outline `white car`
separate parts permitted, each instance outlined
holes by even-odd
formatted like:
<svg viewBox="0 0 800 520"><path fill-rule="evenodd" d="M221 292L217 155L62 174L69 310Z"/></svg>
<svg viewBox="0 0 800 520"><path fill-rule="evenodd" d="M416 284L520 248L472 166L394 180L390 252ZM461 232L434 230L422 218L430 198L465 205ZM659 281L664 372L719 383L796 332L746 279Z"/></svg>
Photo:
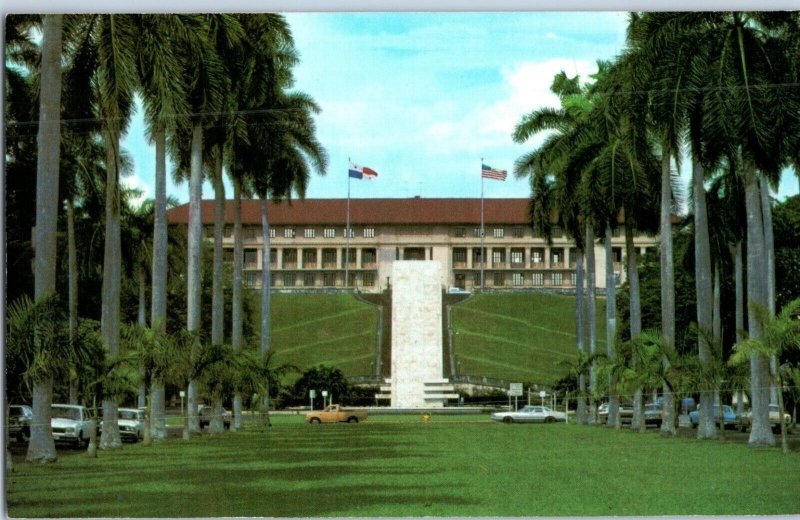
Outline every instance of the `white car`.
<svg viewBox="0 0 800 520"><path fill-rule="evenodd" d="M143 428L144 410L129 408L118 408L118 422L121 439L135 442L143 438Z"/></svg>
<svg viewBox="0 0 800 520"><path fill-rule="evenodd" d="M492 414L491 419L495 421L507 423L522 422L532 422L551 423L559 421L566 421L566 414L563 412L555 411L545 406L526 406L519 410L514 412L498 412Z"/></svg>
<svg viewBox="0 0 800 520"><path fill-rule="evenodd" d="M73 444L80 448L87 444L90 438L91 418L89 413L85 406L64 404L52 404L51 409L51 425L53 437L56 442L68 442Z"/></svg>

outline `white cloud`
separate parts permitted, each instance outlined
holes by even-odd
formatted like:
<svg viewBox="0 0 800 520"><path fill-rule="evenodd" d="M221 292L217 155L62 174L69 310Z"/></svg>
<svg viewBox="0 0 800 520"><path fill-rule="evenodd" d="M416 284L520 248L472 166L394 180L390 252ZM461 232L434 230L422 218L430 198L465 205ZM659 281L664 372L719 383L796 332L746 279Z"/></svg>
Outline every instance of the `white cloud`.
<svg viewBox="0 0 800 520"><path fill-rule="evenodd" d="M142 180L142 179L135 173L125 177L121 177L120 184L124 187L130 189L136 189L140 191L140 196L131 199L133 206L137 206L141 205L143 201L149 198L154 198L150 190L150 184Z"/></svg>
<svg viewBox="0 0 800 520"><path fill-rule="evenodd" d="M550 39L557 39L558 37L559 36L552 32L549 32L545 34L545 38Z"/></svg>

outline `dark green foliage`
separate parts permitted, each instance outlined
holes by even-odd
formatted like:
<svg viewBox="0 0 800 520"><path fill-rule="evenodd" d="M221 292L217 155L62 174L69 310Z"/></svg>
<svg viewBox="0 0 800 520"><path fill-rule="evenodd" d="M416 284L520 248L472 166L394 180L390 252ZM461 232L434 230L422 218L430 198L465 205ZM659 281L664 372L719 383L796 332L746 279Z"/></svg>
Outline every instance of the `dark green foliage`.
<svg viewBox="0 0 800 520"><path fill-rule="evenodd" d="M323 406L322 390L327 390L329 403L346 405L351 404L350 399L353 392L351 387L341 370L332 366L318 365L305 371L295 383L290 397L286 402L298 405L309 405L309 390L316 389L316 397L314 401L314 408L318 409Z"/></svg>

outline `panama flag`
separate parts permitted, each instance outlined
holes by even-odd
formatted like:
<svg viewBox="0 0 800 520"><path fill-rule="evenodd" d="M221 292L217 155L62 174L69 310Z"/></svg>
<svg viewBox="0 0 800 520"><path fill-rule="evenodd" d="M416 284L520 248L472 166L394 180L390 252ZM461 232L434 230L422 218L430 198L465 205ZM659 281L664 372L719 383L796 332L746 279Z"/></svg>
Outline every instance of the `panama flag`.
<svg viewBox="0 0 800 520"><path fill-rule="evenodd" d="M354 178L360 179L373 180L377 178L378 174L375 170L365 166L359 166L352 163L349 168L349 177Z"/></svg>

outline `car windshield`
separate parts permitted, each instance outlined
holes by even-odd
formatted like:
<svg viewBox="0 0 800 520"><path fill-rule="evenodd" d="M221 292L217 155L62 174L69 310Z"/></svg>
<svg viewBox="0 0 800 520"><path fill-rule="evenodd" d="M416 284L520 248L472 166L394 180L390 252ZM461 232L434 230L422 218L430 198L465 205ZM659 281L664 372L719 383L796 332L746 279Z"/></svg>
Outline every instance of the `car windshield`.
<svg viewBox="0 0 800 520"><path fill-rule="evenodd" d="M126 410L119 410L119 419L128 420L139 420L139 413L138 411Z"/></svg>
<svg viewBox="0 0 800 520"><path fill-rule="evenodd" d="M76 408L58 407L53 406L51 414L52 414L52 418L58 418L79 421L81 417L80 410Z"/></svg>

